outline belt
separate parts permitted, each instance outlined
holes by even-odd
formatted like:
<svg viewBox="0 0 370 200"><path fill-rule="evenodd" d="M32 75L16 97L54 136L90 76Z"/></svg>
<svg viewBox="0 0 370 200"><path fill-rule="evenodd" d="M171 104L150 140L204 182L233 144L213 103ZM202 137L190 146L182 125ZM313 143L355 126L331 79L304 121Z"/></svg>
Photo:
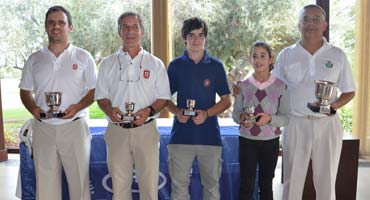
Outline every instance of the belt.
<svg viewBox="0 0 370 200"><path fill-rule="evenodd" d="M318 120L326 116L321 117L319 116L310 115L306 115L304 116L303 117L303 118L313 120Z"/></svg>
<svg viewBox="0 0 370 200"><path fill-rule="evenodd" d="M73 121L75 121L81 119L81 117L77 117L72 120ZM40 119L36 119L41 122L43 121Z"/></svg>
<svg viewBox="0 0 370 200"><path fill-rule="evenodd" d="M122 128L136 128L141 126L143 125L137 125L131 122L132 123L121 123L115 122L117 123L111 123L117 126L120 126ZM155 119L151 118L144 123L145 124L146 124L154 120Z"/></svg>

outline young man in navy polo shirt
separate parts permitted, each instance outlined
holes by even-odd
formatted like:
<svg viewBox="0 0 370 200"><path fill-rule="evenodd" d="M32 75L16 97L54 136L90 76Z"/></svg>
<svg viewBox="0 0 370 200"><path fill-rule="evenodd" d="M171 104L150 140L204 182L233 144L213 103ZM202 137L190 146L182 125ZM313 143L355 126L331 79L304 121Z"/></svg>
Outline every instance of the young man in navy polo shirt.
<svg viewBox="0 0 370 200"><path fill-rule="evenodd" d="M168 72L170 83L170 87L172 95L177 93L177 106L171 100L168 104L168 110L175 115L170 142L168 146L169 164L169 169L172 182L172 199L190 199L188 188L190 181L190 175L194 159L197 159L199 167L203 189L203 199L208 200L213 200L220 199L219 186L218 182L221 174L221 157L222 147L220 135L220 130L217 117L218 114L226 110L231 105L226 75L223 65L219 60L209 55L205 49L205 45L208 29L205 21L199 18L191 18L184 21L182 29L182 36L185 41L186 48L182 56L174 59L169 65ZM189 110L186 103L190 100L195 100L194 110ZM221 99L216 103L216 93Z"/></svg>

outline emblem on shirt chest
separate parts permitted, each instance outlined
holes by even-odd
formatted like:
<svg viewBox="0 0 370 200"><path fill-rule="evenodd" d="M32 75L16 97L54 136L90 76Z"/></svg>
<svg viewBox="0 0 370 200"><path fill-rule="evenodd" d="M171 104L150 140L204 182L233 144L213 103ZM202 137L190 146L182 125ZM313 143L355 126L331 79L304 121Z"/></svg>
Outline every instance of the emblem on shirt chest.
<svg viewBox="0 0 370 200"><path fill-rule="evenodd" d="M73 64L72 67L73 70L77 70L78 66L77 64Z"/></svg>
<svg viewBox="0 0 370 200"><path fill-rule="evenodd" d="M333 67L333 63L331 61L327 61L327 63L325 65L326 68L332 68Z"/></svg>
<svg viewBox="0 0 370 200"><path fill-rule="evenodd" d="M209 87L211 83L212 82L208 79L205 79L203 82L204 87Z"/></svg>
<svg viewBox="0 0 370 200"><path fill-rule="evenodd" d="M149 70L145 70L144 69L143 74L144 79L149 79L150 77L150 71Z"/></svg>

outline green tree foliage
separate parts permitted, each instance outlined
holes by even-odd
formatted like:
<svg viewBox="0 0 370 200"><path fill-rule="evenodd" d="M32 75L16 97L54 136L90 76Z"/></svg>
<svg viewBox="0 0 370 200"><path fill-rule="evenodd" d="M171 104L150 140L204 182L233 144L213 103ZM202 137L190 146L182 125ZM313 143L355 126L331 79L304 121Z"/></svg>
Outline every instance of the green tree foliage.
<svg viewBox="0 0 370 200"><path fill-rule="evenodd" d="M145 32L143 40L143 47L149 51L151 47L151 0L140 1L130 0L121 1L117 0L96 0L92 1L88 0L66 0L62 2L57 0L1 0L0 5L1 19L0 32L1 39L0 44L0 67L9 67L22 68L26 60L30 54L47 45L47 37L44 26L45 14L48 8L54 5L61 5L67 8L71 12L74 29L71 34L71 42L75 45L90 51L98 65L101 59L119 49L121 44L117 29L117 19L120 14L128 10L140 13L143 17Z"/></svg>
<svg viewBox="0 0 370 200"><path fill-rule="evenodd" d="M209 25L209 32L207 40L207 47L212 54L224 62L228 70L233 67L235 61L249 54L249 48L255 41L259 40L266 41L272 45L275 53L280 52L283 48L292 44L300 37L297 28L297 18L299 9L305 4L314 2L307 0L294 1L278 0L216 0L210 1L205 0L201 1L173 1L174 13L173 12L174 26L173 25L175 49L174 56L178 56L182 54L184 48L183 41L181 37L181 27L184 20L190 17L197 16L206 20ZM184 12L176 12L181 9Z"/></svg>

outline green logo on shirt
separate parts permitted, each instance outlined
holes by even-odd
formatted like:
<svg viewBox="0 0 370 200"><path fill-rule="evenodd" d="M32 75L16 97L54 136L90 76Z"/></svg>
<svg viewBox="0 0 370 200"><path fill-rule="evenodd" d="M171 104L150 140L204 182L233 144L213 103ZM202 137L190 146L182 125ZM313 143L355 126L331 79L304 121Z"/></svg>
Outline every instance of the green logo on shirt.
<svg viewBox="0 0 370 200"><path fill-rule="evenodd" d="M329 61L325 64L326 68L332 68L333 67L333 63L330 62L332 61Z"/></svg>

